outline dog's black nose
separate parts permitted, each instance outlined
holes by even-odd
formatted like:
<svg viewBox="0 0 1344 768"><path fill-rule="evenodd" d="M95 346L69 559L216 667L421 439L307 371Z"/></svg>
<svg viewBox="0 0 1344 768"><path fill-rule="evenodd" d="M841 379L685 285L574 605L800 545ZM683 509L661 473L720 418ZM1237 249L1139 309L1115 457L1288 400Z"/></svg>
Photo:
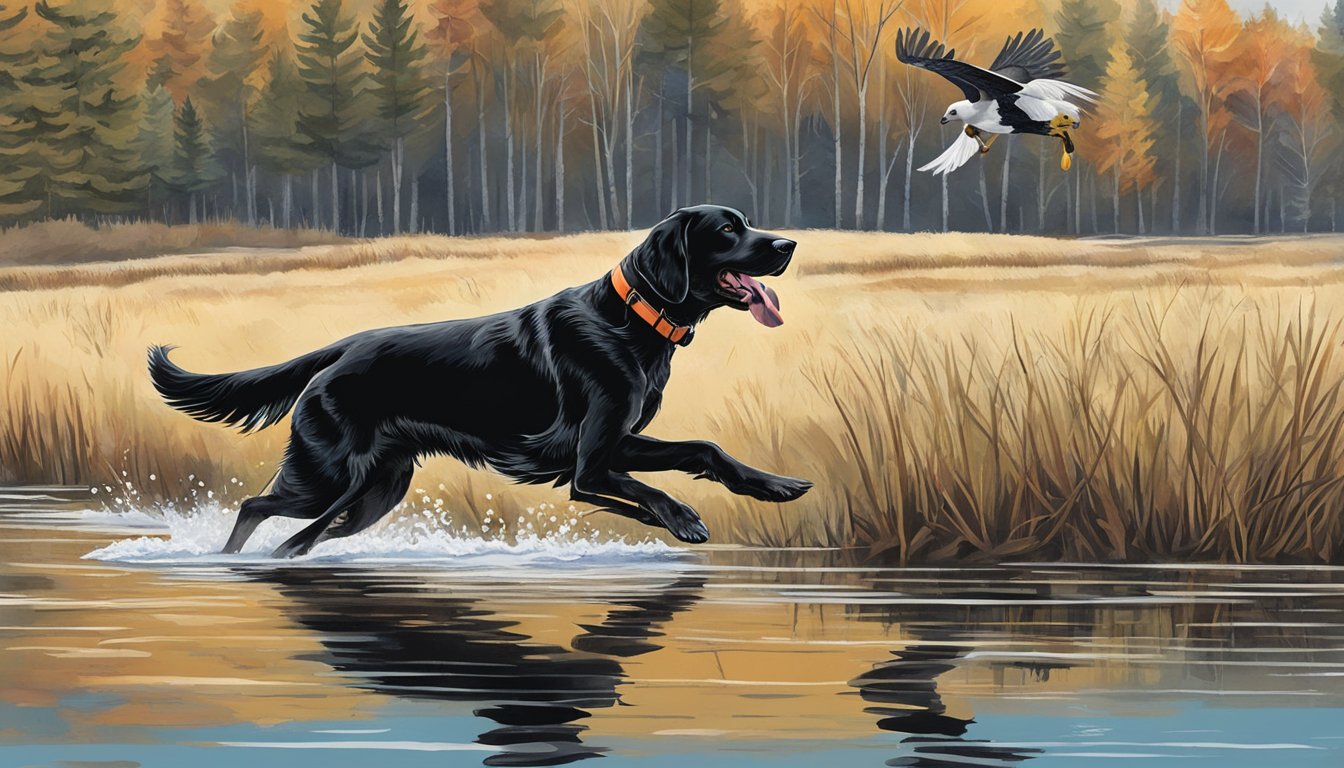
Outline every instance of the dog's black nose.
<svg viewBox="0 0 1344 768"><path fill-rule="evenodd" d="M783 254L791 254L793 251L796 245L795 241L784 239L775 239L772 244L777 251Z"/></svg>

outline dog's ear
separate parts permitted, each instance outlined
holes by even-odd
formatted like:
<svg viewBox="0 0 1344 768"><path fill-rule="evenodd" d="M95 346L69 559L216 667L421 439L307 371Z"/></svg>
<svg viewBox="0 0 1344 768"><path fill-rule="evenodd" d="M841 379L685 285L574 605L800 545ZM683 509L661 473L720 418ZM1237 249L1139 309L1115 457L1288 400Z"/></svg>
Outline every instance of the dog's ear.
<svg viewBox="0 0 1344 768"><path fill-rule="evenodd" d="M670 215L651 230L645 241L635 248L631 255L631 261L635 270L652 291L668 304L678 304L685 300L689 291L689 249L688 238L693 215L687 211L679 210Z"/></svg>

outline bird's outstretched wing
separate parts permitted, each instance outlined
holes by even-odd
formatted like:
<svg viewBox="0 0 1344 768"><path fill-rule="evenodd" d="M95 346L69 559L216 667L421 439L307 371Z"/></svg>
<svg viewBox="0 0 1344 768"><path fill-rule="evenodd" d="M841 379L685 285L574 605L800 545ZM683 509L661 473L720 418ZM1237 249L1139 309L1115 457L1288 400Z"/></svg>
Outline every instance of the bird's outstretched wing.
<svg viewBox="0 0 1344 768"><path fill-rule="evenodd" d="M991 71L1020 83L1038 79L1062 79L1068 70L1060 60L1061 52L1055 49L1053 39L1046 37L1041 29L1032 29L1025 33L1021 32L1006 39L1005 44L990 66Z"/></svg>
<svg viewBox="0 0 1344 768"><path fill-rule="evenodd" d="M967 100L977 102L985 97L994 98L1021 90L1023 84L1005 76L955 59L955 50L946 50L942 43L931 39L927 30L915 29L898 30L895 44L898 61L938 73L962 90Z"/></svg>
<svg viewBox="0 0 1344 768"><path fill-rule="evenodd" d="M979 143L964 131L958 131L958 137L944 152L932 161L919 168L921 172L928 171L935 175L947 174L961 167L979 152Z"/></svg>

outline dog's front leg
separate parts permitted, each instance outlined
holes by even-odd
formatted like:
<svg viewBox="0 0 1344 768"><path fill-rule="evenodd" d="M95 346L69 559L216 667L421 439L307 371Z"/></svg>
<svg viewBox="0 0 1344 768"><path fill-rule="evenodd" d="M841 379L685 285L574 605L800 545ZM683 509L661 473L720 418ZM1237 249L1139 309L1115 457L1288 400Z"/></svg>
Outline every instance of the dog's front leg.
<svg viewBox="0 0 1344 768"><path fill-rule="evenodd" d="M589 412L580 426L576 454L575 470L571 486L571 499L610 508L624 514L623 508L631 506L653 517L656 522L682 541L700 543L708 539L707 528L694 510L664 492L630 477L627 473L613 469L613 458L623 437L627 436L634 419L628 409L622 409L612 402L599 400L590 404Z"/></svg>
<svg viewBox="0 0 1344 768"><path fill-rule="evenodd" d="M732 492L770 502L783 502L797 499L812 487L812 483L802 479L776 475L744 464L713 443L706 441L666 441L638 434L629 434L621 439L612 462L612 469L619 472L634 472L681 471L721 483Z"/></svg>

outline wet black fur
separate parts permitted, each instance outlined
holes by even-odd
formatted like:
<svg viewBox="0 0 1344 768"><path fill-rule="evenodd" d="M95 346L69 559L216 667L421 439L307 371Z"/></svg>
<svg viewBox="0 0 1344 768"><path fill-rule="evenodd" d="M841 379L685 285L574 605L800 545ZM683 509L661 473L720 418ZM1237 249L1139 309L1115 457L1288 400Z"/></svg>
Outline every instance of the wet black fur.
<svg viewBox="0 0 1344 768"><path fill-rule="evenodd" d="M627 473L678 470L718 481L734 492L769 501L792 501L811 487L807 481L770 474L742 464L708 441L668 442L640 435L659 409L676 347L627 309L605 276L521 308L485 317L366 331L280 365L227 374L194 374L169 361L167 346L149 350L149 374L166 403L201 420L238 426L245 431L271 426L293 407L290 442L269 493L246 500L224 551L237 552L262 520L275 515L315 520L275 550L276 557L302 554L321 540L354 534L381 519L406 494L417 457L445 453L473 466L488 466L519 482L569 484L570 498L667 529L683 541L704 542L709 533L693 509ZM791 259L794 242L750 227L741 212L717 206L698 206L677 211L655 227L621 264L633 287L680 325L695 325L716 307L746 305L720 292L717 279L725 268L756 276L782 274Z"/></svg>

